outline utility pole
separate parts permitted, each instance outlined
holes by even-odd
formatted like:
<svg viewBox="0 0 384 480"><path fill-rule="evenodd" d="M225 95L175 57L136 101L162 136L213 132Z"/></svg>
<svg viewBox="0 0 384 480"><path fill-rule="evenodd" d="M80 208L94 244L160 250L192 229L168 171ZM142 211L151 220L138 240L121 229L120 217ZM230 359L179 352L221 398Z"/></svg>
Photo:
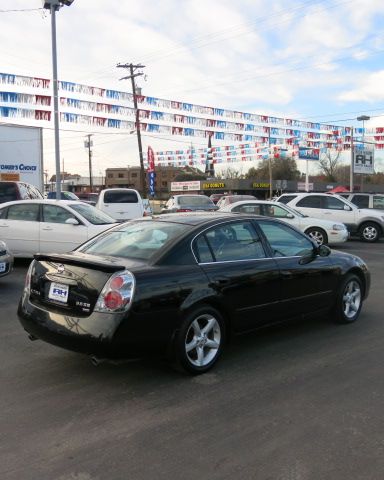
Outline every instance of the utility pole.
<svg viewBox="0 0 384 480"><path fill-rule="evenodd" d="M146 173L144 168L144 164L142 146L140 126L140 122L139 111L137 107L137 100L135 78L144 74L140 72L135 73L137 69L145 68L145 66L140 64L135 65L131 63L128 64L117 64L117 68L126 68L130 70L130 75L121 78L120 80L125 80L129 79L131 80L133 100L135 113L135 125L138 144L140 165L141 177L141 185L142 195L145 199L147 195L146 178Z"/></svg>
<svg viewBox="0 0 384 480"><path fill-rule="evenodd" d="M354 128L352 125L351 130L351 139L350 143L351 149L351 156L350 175L350 192L353 193L354 189L354 161L355 157L354 152L354 144L353 140L354 132Z"/></svg>
<svg viewBox="0 0 384 480"><path fill-rule="evenodd" d="M92 134L88 134L86 137L87 139L84 143L85 148L88 148L89 168L89 178L90 192L93 192L93 187L92 168L92 152L91 148L93 145L91 138Z"/></svg>
<svg viewBox="0 0 384 480"><path fill-rule="evenodd" d="M272 169L271 150L271 127L268 127L268 159L269 179L269 199L272 200L273 194L273 188L272 184L273 182Z"/></svg>

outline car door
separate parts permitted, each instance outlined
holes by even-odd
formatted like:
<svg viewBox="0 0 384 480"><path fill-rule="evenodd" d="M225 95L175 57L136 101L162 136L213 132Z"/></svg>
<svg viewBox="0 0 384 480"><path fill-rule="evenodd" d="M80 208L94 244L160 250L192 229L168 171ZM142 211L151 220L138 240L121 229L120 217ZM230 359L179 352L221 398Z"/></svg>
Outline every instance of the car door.
<svg viewBox="0 0 384 480"><path fill-rule="evenodd" d="M15 204L1 210L0 219L0 239L4 240L14 255L19 256L29 256L33 255L39 251L39 204L33 203L33 201L19 203Z"/></svg>
<svg viewBox="0 0 384 480"><path fill-rule="evenodd" d="M314 244L304 235L288 225L278 222L273 222L258 218L257 224L265 236L271 249L271 253L278 265L282 280L280 309L287 317L316 312L330 305L334 290L337 286L337 270L328 257L315 256L311 261L303 262L303 257L309 255L314 252Z"/></svg>
<svg viewBox="0 0 384 480"><path fill-rule="evenodd" d="M228 222L224 222L209 229L201 234L195 239L193 247L200 266L207 276L210 282L210 286L217 292L228 311L231 311L234 319L233 329L237 332L253 329L263 324L275 321L279 312L278 303L281 293L281 282L279 270L276 260L267 255L262 239L258 234L251 219Z"/></svg>
<svg viewBox="0 0 384 480"><path fill-rule="evenodd" d="M70 251L88 239L88 235L87 226L82 223L79 219L68 210L58 205L46 204L42 204L42 216L40 224L40 253L46 253L51 252L60 253ZM77 225L65 223L69 219L74 219L79 222Z"/></svg>

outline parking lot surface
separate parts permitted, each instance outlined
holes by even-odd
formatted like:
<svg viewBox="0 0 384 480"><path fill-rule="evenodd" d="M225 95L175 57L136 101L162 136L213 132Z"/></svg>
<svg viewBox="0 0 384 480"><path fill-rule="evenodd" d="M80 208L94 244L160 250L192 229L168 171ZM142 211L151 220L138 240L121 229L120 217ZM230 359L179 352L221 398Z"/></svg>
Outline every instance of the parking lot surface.
<svg viewBox="0 0 384 480"><path fill-rule="evenodd" d="M1 384L0 407L0 480L55 480L248 479L267 480L380 479L384 468L384 422L382 412L384 397L384 327L382 310L384 241L374 244L350 241L339 249L359 255L368 263L372 276L371 294L357 323L345 326L333 324L325 318L299 321L237 338L212 372L195 378L177 373L160 361L149 360L94 367L87 357L60 349L40 341L31 342L17 320L16 311L28 263L18 260L13 274L0 279L1 334L0 363Z"/></svg>

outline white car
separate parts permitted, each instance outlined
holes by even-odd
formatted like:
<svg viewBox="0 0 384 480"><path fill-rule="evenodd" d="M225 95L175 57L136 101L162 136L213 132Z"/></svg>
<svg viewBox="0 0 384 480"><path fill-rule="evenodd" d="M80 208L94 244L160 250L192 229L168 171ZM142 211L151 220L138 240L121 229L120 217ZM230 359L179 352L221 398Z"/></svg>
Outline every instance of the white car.
<svg viewBox="0 0 384 480"><path fill-rule="evenodd" d="M351 235L358 235L362 241L369 242L374 242L378 241L380 237L384 236L384 214L383 210L358 208L357 206L338 195L325 193L289 193L280 195L278 202L287 204L292 208L310 216L327 220L344 223L348 229Z"/></svg>
<svg viewBox="0 0 384 480"><path fill-rule="evenodd" d="M79 201L55 200L24 200L8 202L0 204L0 238L5 241L15 257L32 257L37 253L61 253L70 251L87 240L116 224L115 220L92 206Z"/></svg>
<svg viewBox="0 0 384 480"><path fill-rule="evenodd" d="M348 238L349 234L345 225L339 222L330 221L309 217L287 206L277 202L257 200L249 200L234 203L221 208L220 211L234 212L259 215L277 218L294 226L305 233L313 239L319 244L336 244L345 242Z"/></svg>

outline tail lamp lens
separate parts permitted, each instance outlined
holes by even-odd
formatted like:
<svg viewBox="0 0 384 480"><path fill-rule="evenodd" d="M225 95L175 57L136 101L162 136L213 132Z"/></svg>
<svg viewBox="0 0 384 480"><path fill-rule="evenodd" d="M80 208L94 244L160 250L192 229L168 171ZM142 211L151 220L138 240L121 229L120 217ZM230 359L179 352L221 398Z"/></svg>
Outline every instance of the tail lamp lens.
<svg viewBox="0 0 384 480"><path fill-rule="evenodd" d="M95 306L94 311L111 313L118 312L123 312L128 310L132 302L135 284L135 279L132 273L128 271L124 271L122 272L118 272L112 275L105 285L101 293L100 294Z"/></svg>

